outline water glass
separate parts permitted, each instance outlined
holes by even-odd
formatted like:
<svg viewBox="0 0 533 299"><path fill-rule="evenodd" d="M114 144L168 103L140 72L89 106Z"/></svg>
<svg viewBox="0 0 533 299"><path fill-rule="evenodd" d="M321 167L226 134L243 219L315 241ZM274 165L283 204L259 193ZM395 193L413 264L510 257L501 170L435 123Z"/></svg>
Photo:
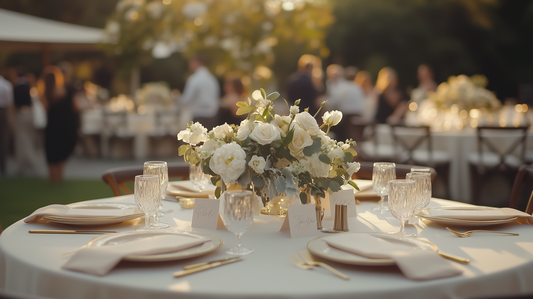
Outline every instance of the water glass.
<svg viewBox="0 0 533 299"><path fill-rule="evenodd" d="M144 229L152 229L157 227L152 225L152 215L157 214L157 210L160 204L160 184L158 175L135 175L134 192L134 196L137 207L145 214L145 225Z"/></svg>
<svg viewBox="0 0 533 299"><path fill-rule="evenodd" d="M190 170L189 177L195 188L196 189L201 192L207 185L209 181L210 176L204 173L202 169L201 165L190 164L189 167Z"/></svg>
<svg viewBox="0 0 533 299"><path fill-rule="evenodd" d="M416 173L414 172L419 173L419 172L422 173L431 173L431 168L427 167L412 167L410 170L411 173Z"/></svg>
<svg viewBox="0 0 533 299"><path fill-rule="evenodd" d="M148 161L144 163L143 170L143 174L153 174L159 176L159 186L160 184L159 195L160 199L165 199L166 192L168 185L168 167L166 161ZM157 213L153 216L155 217L153 225L162 228L166 228L170 226L165 223L161 223L159 220L159 213ZM158 211L164 215L165 211L167 213L171 212L171 210L165 210L161 204L160 205Z"/></svg>
<svg viewBox="0 0 533 299"><path fill-rule="evenodd" d="M385 203L385 198L389 193L389 181L396 179L396 169L395 163L385 162L377 162L373 164L373 176L372 174L373 189L377 195L381 197L380 203L380 207L375 208L372 210L379 211L382 215L388 209Z"/></svg>
<svg viewBox="0 0 533 299"><path fill-rule="evenodd" d="M400 230L397 232L392 232L388 234L408 237L417 236L413 234L406 234L404 230L405 230L405 225L408 219L413 216L416 208L417 202L413 195L415 187L415 181L411 180L406 180L401 179L390 181L389 202L390 211L395 218L399 219L401 223Z"/></svg>
<svg viewBox="0 0 533 299"><path fill-rule="evenodd" d="M416 207L416 212L426 207L429 203L431 199L432 194L431 175L428 171L427 173L421 172L413 172L406 175L406 179L415 181L415 189L414 196L417 202Z"/></svg>
<svg viewBox="0 0 533 299"><path fill-rule="evenodd" d="M232 255L246 255L252 253L252 249L245 248L241 246L241 236L252 227L253 221L253 197L251 191L232 190L224 192L224 198L222 203L223 209L222 219L227 229L235 234L238 242L237 246L227 250L225 252Z"/></svg>

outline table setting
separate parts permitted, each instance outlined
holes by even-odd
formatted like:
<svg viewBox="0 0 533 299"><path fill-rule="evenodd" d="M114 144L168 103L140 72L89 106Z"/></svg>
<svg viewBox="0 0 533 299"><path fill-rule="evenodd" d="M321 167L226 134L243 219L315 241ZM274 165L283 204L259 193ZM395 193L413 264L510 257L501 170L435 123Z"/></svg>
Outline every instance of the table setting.
<svg viewBox="0 0 533 299"><path fill-rule="evenodd" d="M351 179L351 175L359 170L348 147L326 138L307 136L303 124L290 129L292 122L309 125L310 120L291 107L291 116L285 122L285 137L262 126L274 120L283 126L284 120L269 115L268 106L276 97L261 91L249 113L263 107L261 116L266 122L257 121L241 142L247 145L241 154L233 138L241 129L223 127L203 136L205 128L191 123L187 131L178 135L190 145L201 141L209 147L209 140L216 142L211 149L180 148L180 152L191 165L191 181L169 182L166 161L145 161L144 173L134 177L134 194L65 205L51 205L43 207L9 227L0 236L0 289L17 293L55 298L285 298L390 298L465 298L533 293L533 287L528 283L533 276L532 216L514 209L482 207L431 197L431 179L427 169L414 168L405 179L396 179L394 163L375 163L372 181ZM292 154L283 154L282 149L291 147L293 141L286 142L291 133L298 140L300 151L292 147ZM262 146L254 146L255 138L267 138L270 133L278 137ZM334 122L329 115L323 120L327 131ZM330 167L321 174L319 162ZM329 148L322 156L322 139ZM259 134L254 136L255 128L266 129ZM273 159L277 155L283 155L287 161ZM247 164L247 150L253 153ZM264 211L261 206L276 205Z"/></svg>

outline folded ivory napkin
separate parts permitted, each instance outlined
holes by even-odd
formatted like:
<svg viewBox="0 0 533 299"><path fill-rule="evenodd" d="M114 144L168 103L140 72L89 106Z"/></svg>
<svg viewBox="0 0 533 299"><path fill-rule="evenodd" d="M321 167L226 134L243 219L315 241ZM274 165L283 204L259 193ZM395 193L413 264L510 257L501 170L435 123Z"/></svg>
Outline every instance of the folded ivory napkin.
<svg viewBox="0 0 533 299"><path fill-rule="evenodd" d="M435 251L415 249L408 245L397 244L389 242L384 239L368 234L340 234L322 239L330 246L345 251L369 258L389 258L394 260L404 275L408 278L414 280L426 280L442 278L459 275L463 271L456 268L448 261L441 257Z"/></svg>
<svg viewBox="0 0 533 299"><path fill-rule="evenodd" d="M28 223L33 222L39 221L43 216L51 216L74 217L82 218L105 217L119 217L129 215L134 213L136 209L130 208L132 209L75 209L69 207L65 205L56 204L52 204L38 209L24 219L24 222Z"/></svg>
<svg viewBox="0 0 533 299"><path fill-rule="evenodd" d="M428 216L434 217L447 218L462 220L493 220L506 219L514 217L519 217L532 218L532 215L526 213L515 209L509 208L501 208L497 209L482 207L440 207L436 208L428 208Z"/></svg>
<svg viewBox="0 0 533 299"><path fill-rule="evenodd" d="M124 256L131 255L146 255L173 252L200 245L211 240L189 236L177 235L159 235L146 238L139 239L119 244L106 246L85 248L78 251L64 264L62 268L69 270L102 276L107 274L113 267L117 265Z"/></svg>

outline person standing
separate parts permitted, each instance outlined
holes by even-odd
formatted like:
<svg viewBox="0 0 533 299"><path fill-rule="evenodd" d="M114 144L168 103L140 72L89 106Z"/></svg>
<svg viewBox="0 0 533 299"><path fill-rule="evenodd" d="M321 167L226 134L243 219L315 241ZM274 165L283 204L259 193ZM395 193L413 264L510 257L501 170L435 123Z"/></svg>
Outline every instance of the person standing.
<svg viewBox="0 0 533 299"><path fill-rule="evenodd" d="M380 70L376 84L376 88L380 94L378 98L378 105L376 115L376 121L379 123L384 123L395 124L399 123L401 119L407 110L407 103L401 90L399 87L397 74L395 70L389 67L386 67Z"/></svg>
<svg viewBox="0 0 533 299"><path fill-rule="evenodd" d="M309 108L309 113L313 115L317 111L316 103L318 96L318 92L313 81L312 76L314 66L310 55L305 55L300 58L298 65L298 71L289 78L288 89L288 102L292 104L297 100L301 101L299 106L301 110Z"/></svg>
<svg viewBox="0 0 533 299"><path fill-rule="evenodd" d="M200 55L196 55L188 61L189 68L193 73L187 80L185 85L183 94L179 100L179 103L190 107L193 117L193 122L199 122L205 127L210 130L218 124L216 116L218 112L220 104L219 99L219 85L217 80L209 71L206 66L206 61L204 57Z"/></svg>
<svg viewBox="0 0 533 299"><path fill-rule="evenodd" d="M77 142L79 121L75 98L75 90L71 87L65 86L63 74L59 68L55 66L47 66L39 83L40 89L40 96L44 106L47 110L47 124L45 130L45 144L46 158L48 165L50 183L55 184L60 183L63 178L63 174L66 161L73 152Z"/></svg>
<svg viewBox="0 0 533 299"><path fill-rule="evenodd" d="M431 69L428 65L423 64L418 67L417 72L417 76L419 83L418 87L412 90L411 95L411 101L415 102L419 105L423 100L427 99L428 92L432 91L436 91L437 85L433 77L433 73Z"/></svg>
<svg viewBox="0 0 533 299"><path fill-rule="evenodd" d="M15 153L19 174L27 174L35 171L37 162L36 140L37 136L34 124L32 106L32 101L30 93L31 86L26 76L25 68L21 67L17 67L17 79L13 88L15 113L14 122L14 131Z"/></svg>
<svg viewBox="0 0 533 299"><path fill-rule="evenodd" d="M9 132L8 127L8 112L13 103L13 88L11 83L2 76L0 74L0 174L5 175L7 171L7 165L8 139Z"/></svg>

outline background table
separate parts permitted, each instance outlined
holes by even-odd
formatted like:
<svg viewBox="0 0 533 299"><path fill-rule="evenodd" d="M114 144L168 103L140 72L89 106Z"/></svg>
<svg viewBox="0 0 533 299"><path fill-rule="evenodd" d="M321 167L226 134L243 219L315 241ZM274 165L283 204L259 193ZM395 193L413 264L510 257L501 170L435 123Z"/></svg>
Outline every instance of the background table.
<svg viewBox="0 0 533 299"><path fill-rule="evenodd" d="M465 265L451 262L465 272L461 276L427 281L412 281L405 278L395 266L375 267L352 266L334 263L329 263L352 278L347 282L322 269L302 270L292 264L288 256L306 248L306 244L314 237L290 239L288 232L278 232L284 218L262 215L257 217L251 230L243 236L243 245L256 250L253 254L244 257L243 261L180 278L173 278L172 273L179 270L185 265L225 257L224 251L236 244L235 236L227 230L194 230L208 232L222 237L225 243L219 250L207 256L181 261L150 263L122 262L106 276L100 277L63 270L60 266L69 258L62 253L77 249L92 239L95 235L69 235L29 234L28 229L67 229L72 227L55 224L25 224L20 221L7 228L0 236L0 289L24 294L67 299L78 298L127 299L144 298L159 299L170 298L306 298L466 298L527 293L533 293L533 226L507 224L495 228L507 231L520 233L520 236L509 236L480 234L464 239L456 237L441 226L429 222L407 227L407 232L415 232L437 245L443 251L470 258L472 263ZM377 204L373 202L365 202L357 206L359 217L350 219L350 232L389 231L399 230L399 221L388 213L375 215L371 210ZM192 210L181 210L177 203L165 202L166 207L175 210L162 219L176 229L189 230ZM143 220L135 220L104 228L109 230L126 231L136 229L143 225ZM133 195L102 199L98 201L133 202ZM458 205L450 201L434 199L430 205ZM326 226L331 227L331 221L326 221Z"/></svg>

